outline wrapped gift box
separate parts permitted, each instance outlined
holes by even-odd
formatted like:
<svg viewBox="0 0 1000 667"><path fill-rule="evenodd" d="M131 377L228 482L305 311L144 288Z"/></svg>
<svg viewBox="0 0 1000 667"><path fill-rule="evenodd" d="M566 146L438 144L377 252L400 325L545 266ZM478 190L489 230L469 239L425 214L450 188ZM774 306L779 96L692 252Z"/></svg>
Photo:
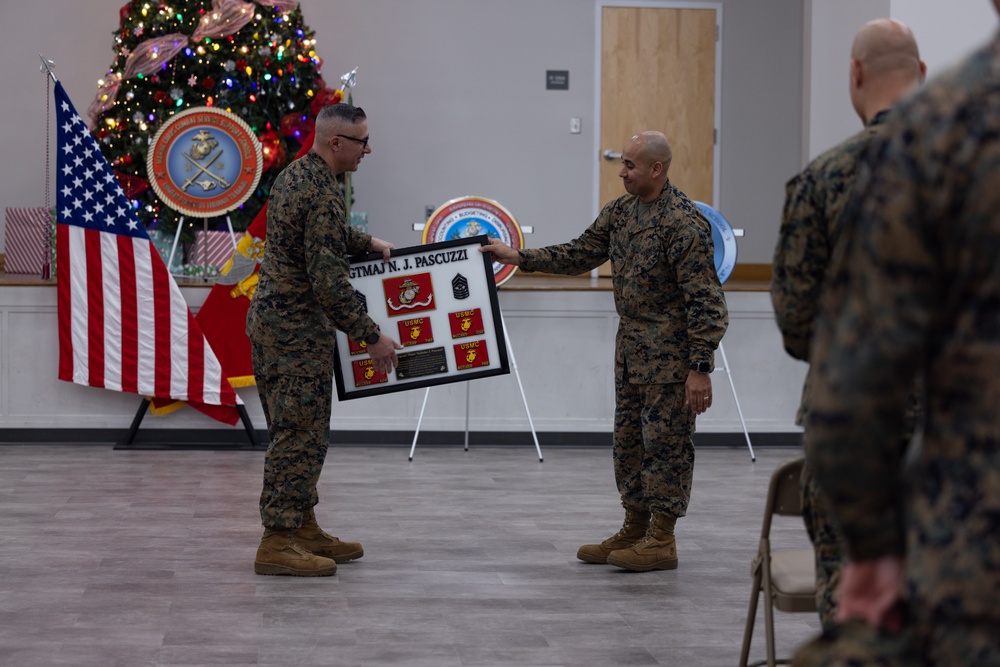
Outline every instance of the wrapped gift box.
<svg viewBox="0 0 1000 667"><path fill-rule="evenodd" d="M234 240L228 231L198 231L195 235L195 242L188 252L187 261L189 265L205 266L220 269L228 262L234 251Z"/></svg>
<svg viewBox="0 0 1000 667"><path fill-rule="evenodd" d="M159 230L155 229L148 229L147 233L165 265L169 261L174 236L171 234L165 234ZM183 247L179 246L174 256L173 262L167 269L172 273L177 273L182 270L183 260Z"/></svg>
<svg viewBox="0 0 1000 667"><path fill-rule="evenodd" d="M27 274L42 275L45 268L51 266L51 253L54 246L51 242L54 225L50 211L43 207L8 207L6 211L5 236L5 272L9 274Z"/></svg>

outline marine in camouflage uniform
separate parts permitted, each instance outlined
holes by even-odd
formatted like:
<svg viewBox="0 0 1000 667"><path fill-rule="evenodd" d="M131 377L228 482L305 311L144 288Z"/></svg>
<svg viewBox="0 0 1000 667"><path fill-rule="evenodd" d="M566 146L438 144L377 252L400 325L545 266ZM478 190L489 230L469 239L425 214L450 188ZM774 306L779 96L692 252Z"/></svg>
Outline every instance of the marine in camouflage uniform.
<svg viewBox="0 0 1000 667"><path fill-rule="evenodd" d="M888 636L907 640L895 653L917 655L917 665L1000 665L1000 347L1000 37L899 107L883 138L869 147L844 214L845 225L834 256L813 344L814 375L805 454L843 536L849 562L843 571L839 599L841 616L862 618ZM798 665L909 664L906 657L885 658L889 642L827 641L822 651L802 652ZM917 373L925 377L925 417L922 441L903 457L895 444L905 427L905 398Z"/></svg>
<svg viewBox="0 0 1000 667"><path fill-rule="evenodd" d="M782 334L785 349L794 358L807 362L813 322L829 257L838 234L837 216L843 206L849 186L853 183L857 160L861 150L873 136L883 128L886 112L882 112L861 132L819 156L787 184L783 219L773 263L773 271L770 291L777 322ZM824 627L834 626L835 593L840 565L839 539L823 508L822 499L818 497L810 467L804 465L801 479L803 516L815 552L817 608ZM807 413L811 368L807 374L796 419L801 426Z"/></svg>
<svg viewBox="0 0 1000 667"><path fill-rule="evenodd" d="M258 284L248 312L247 333L251 341L254 373L271 440L265 459L260 511L266 538L274 534L294 534L300 547L310 547L316 554L345 560L362 555L359 544L340 550L310 543L317 531L313 507L318 503L317 486L328 447L336 328L346 332L353 340L373 345L382 342L376 325L356 299L349 281L349 256L383 248L388 244L350 227L336 169L351 170L370 149L360 135L368 133L363 111L359 117L350 105L339 104L326 108L318 120L314 149L285 168L273 184L268 205L267 239ZM260 572L261 553L257 554L259 574L304 574L300 572ZM337 139L335 131L355 134Z"/></svg>
<svg viewBox="0 0 1000 667"><path fill-rule="evenodd" d="M870 141L884 133L889 107L914 85L922 81L924 71L911 30L896 21L882 19L869 23L858 32L852 49L851 96L855 109L866 126L862 131L820 155L787 183L785 204L774 258L770 295L785 349L793 358L808 362L814 322L832 250L838 239L841 224L838 219L854 181L860 156ZM835 592L839 577L841 553L837 531L825 511L809 466L804 466L801 479L803 516L815 552L817 608L824 628L832 628L835 623ZM810 368L804 386L795 423L803 425L809 408ZM882 64L870 55L873 49L883 56L896 56L890 61ZM910 437L908 432L898 445L903 448ZM910 423L916 423L915 410Z"/></svg>
<svg viewBox="0 0 1000 667"><path fill-rule="evenodd" d="M620 321L616 337L615 366L616 404L613 447L615 477L626 515L624 529L601 545L584 545L577 557L588 562L606 562L633 570L670 569L677 565L673 534L674 520L685 515L690 497L695 453L691 438L696 416L711 404L709 372L714 368L714 353L728 325L728 310L714 263L714 249L710 225L693 203L665 177L670 161L669 145L661 133L643 133L634 137L624 151L622 175L629 194L609 202L590 227L570 243L520 251L508 263L517 263L522 270L577 275L591 270L610 260L615 302ZM647 166L648 144L662 142L667 151L656 179L634 174ZM670 547L659 547L660 556L642 559L642 553L624 553L632 547L642 550L642 539L670 543ZM497 241L486 247L503 260ZM692 374L700 376L693 384L688 381ZM641 197L648 185L648 201ZM691 370L692 365L700 366L702 373ZM656 537L657 530L670 535Z"/></svg>

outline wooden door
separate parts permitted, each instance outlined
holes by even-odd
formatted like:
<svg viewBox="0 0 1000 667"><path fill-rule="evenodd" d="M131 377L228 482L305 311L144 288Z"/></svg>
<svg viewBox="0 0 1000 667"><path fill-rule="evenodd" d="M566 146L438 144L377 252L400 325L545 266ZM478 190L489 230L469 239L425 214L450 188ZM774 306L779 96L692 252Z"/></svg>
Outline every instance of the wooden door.
<svg viewBox="0 0 1000 667"><path fill-rule="evenodd" d="M717 29L716 9L702 9L604 6L601 15L600 151L599 206L626 193L618 175L621 166L620 158L606 159L603 155L606 150L618 154L630 137L643 130L660 130L666 135L672 146L673 160L668 173L670 180L692 199L714 205Z"/></svg>

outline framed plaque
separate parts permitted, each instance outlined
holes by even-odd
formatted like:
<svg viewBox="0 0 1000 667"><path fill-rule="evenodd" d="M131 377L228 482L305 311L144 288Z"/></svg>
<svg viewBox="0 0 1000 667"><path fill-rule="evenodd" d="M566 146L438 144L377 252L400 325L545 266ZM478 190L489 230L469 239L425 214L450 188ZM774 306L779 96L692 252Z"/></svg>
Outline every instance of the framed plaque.
<svg viewBox="0 0 1000 667"><path fill-rule="evenodd" d="M376 372L364 343L359 344L338 330L335 364L335 378L339 400L345 400L510 373L509 365L491 258L477 249L489 243L486 235L392 250L390 262L384 262L380 252L352 258L349 279L358 300L382 331L405 347L396 352L400 363L394 372L388 374Z"/></svg>

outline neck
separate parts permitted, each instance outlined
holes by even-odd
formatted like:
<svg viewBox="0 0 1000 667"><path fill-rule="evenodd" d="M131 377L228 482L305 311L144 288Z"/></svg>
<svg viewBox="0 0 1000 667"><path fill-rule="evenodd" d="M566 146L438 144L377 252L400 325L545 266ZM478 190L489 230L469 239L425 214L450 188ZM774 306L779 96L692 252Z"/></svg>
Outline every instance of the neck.
<svg viewBox="0 0 1000 667"><path fill-rule="evenodd" d="M899 99L915 88L917 85L911 82L883 85L878 90L879 94L875 95L870 95L861 105L861 115L863 122L867 125L879 113L891 109Z"/></svg>
<svg viewBox="0 0 1000 667"><path fill-rule="evenodd" d="M322 159L334 173L336 175L345 170L337 170L336 165L332 151L327 150L327 151L322 150L319 146L314 145L310 152L314 153Z"/></svg>
<svg viewBox="0 0 1000 667"><path fill-rule="evenodd" d="M659 187L655 187L653 191L647 195L643 195L639 196L640 201L646 203L650 203L658 199L664 189L669 183L669 181L664 181Z"/></svg>

